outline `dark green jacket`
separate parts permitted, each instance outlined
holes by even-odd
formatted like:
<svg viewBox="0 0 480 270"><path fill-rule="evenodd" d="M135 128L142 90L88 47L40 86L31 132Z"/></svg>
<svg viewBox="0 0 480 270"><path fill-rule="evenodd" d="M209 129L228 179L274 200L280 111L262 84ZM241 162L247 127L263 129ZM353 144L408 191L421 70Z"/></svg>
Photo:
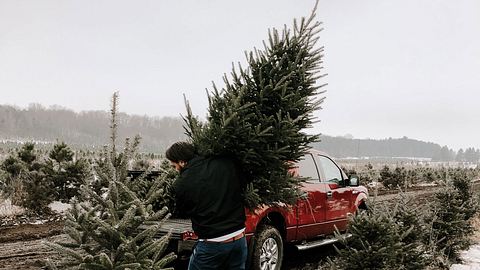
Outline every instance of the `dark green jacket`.
<svg viewBox="0 0 480 270"><path fill-rule="evenodd" d="M179 213L187 216L191 219L194 232L202 239L213 238L218 237L236 231L245 227L245 213L243 193L244 193L245 179L240 169L235 162L231 159L223 157L213 157L209 158L201 157L195 157L187 163L186 167L181 171L179 176L174 185L176 200L176 208Z"/></svg>

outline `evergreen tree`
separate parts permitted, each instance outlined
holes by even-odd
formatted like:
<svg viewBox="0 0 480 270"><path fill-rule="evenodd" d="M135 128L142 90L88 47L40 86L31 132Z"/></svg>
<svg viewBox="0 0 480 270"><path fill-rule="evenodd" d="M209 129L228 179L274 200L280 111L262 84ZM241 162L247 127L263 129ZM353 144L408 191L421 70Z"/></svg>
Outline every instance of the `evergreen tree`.
<svg viewBox="0 0 480 270"><path fill-rule="evenodd" d="M35 144L31 142L26 142L18 153L18 158L26 164L27 164L31 166L33 165L33 163L37 158L36 154L34 153L35 149L34 151Z"/></svg>
<svg viewBox="0 0 480 270"><path fill-rule="evenodd" d="M406 171L404 167L396 167L394 171L393 172L392 178L394 179L397 184L397 186L401 186L405 188L406 188L408 184L406 180L407 180L407 176Z"/></svg>
<svg viewBox="0 0 480 270"><path fill-rule="evenodd" d="M156 201L163 193L157 190L150 190L147 196L141 198L127 186L127 167L129 162L135 155L139 142L138 136L131 142L127 140L123 151L118 153L115 145L116 139L118 94L114 93L112 102L111 145L109 149L104 149L95 167L95 174L103 183L107 183L108 187L97 192L86 185L82 186L79 202L75 202L67 216L65 231L70 237L72 241L65 243L45 243L50 247L72 258L67 264L74 265L79 269L164 269L177 257L172 253L164 254L168 244L169 234L155 240L154 236L159 232L162 222L170 216L166 207L157 211L153 210L152 202ZM49 262L50 268L56 268L53 262Z"/></svg>
<svg viewBox="0 0 480 270"><path fill-rule="evenodd" d="M338 235L340 242L346 248L339 249L335 247L339 255L327 264L327 268L332 269L425 269L430 262L425 255L427 250L425 245L422 242L427 232L422 219L422 210L412 206L410 198L402 196L398 197L394 207L384 205L372 204L368 211L360 213L352 219L348 229L352 237L346 238L339 234Z"/></svg>
<svg viewBox="0 0 480 270"><path fill-rule="evenodd" d="M0 197L5 197L6 190L8 185L7 183L8 179L8 177L7 173L0 169Z"/></svg>
<svg viewBox="0 0 480 270"><path fill-rule="evenodd" d="M421 172L421 178L424 182L428 183L432 183L437 180L437 177L434 171L430 168L426 168L425 170Z"/></svg>
<svg viewBox="0 0 480 270"><path fill-rule="evenodd" d="M379 171L380 176L379 180L385 187L389 189L393 189L397 188L399 184L400 184L399 179L396 178L396 174L401 172L394 170L393 173L387 165L383 165L385 166Z"/></svg>
<svg viewBox="0 0 480 270"><path fill-rule="evenodd" d="M456 156L455 160L459 162L464 162L465 160L465 154L463 149L459 149L456 155Z"/></svg>
<svg viewBox="0 0 480 270"><path fill-rule="evenodd" d="M2 195L6 197L10 197L14 194L16 185L15 182L19 182L19 176L24 168L23 164L18 158L13 155L10 155L1 163L0 168L4 173L2 184L2 188L1 190L3 194Z"/></svg>
<svg viewBox="0 0 480 270"><path fill-rule="evenodd" d="M3 170L11 176L14 177L18 176L22 170L23 169L22 164L21 164L19 159L12 155L10 155L3 161L0 167Z"/></svg>
<svg viewBox="0 0 480 270"><path fill-rule="evenodd" d="M230 79L224 77L225 87L220 90L214 85L210 95L207 122L202 124L193 116L187 101L186 131L199 153L206 156L218 155L232 156L239 160L252 182L247 195L247 201L252 208L260 203L293 202L298 196L299 180L292 177L288 172L292 163L299 160L307 151L312 143L318 140L318 135L307 135L304 130L313 124L313 112L319 108L323 98L316 97L323 92L315 82L325 75L319 74L321 68L323 48L315 48L321 30L319 22L315 21L315 12L308 19L302 18L298 24L295 20L292 30L285 28L281 33L275 29L269 32L269 38L263 50L257 49L247 54L248 68L233 68Z"/></svg>
<svg viewBox="0 0 480 270"><path fill-rule="evenodd" d="M54 189L53 184L46 174L41 168L37 170L32 169L28 171L23 171L19 176L19 187L18 194L15 194L16 199L14 200L17 205L24 207L29 210L37 214L51 214L51 209L47 206L53 202L55 198L53 190Z"/></svg>
<svg viewBox="0 0 480 270"><path fill-rule="evenodd" d="M13 153L2 163L1 167L7 174L5 181L4 193L11 199L13 204L23 207L35 214L47 214L52 211L47 207L54 200L53 185L51 181L47 176L43 169L43 164L39 162L37 152L33 143L25 143L17 153Z"/></svg>
<svg viewBox="0 0 480 270"><path fill-rule="evenodd" d="M465 161L470 162L478 162L478 158L477 158L475 149L472 147L470 147L466 149L464 154L465 160Z"/></svg>
<svg viewBox="0 0 480 270"><path fill-rule="evenodd" d="M435 160L442 161L452 161L455 155L453 151L446 146L443 146L439 151L439 152L434 158Z"/></svg>
<svg viewBox="0 0 480 270"><path fill-rule="evenodd" d="M132 191L136 193L139 198L146 198L150 197L152 192L157 192L162 194L157 196L157 200L152 201L153 210L159 210L166 206L169 209L171 213L175 215L175 201L173 189L173 184L178 174L176 170L172 168L168 160L164 159L155 175L150 172L148 167L139 177L128 177L126 184Z"/></svg>
<svg viewBox="0 0 480 270"><path fill-rule="evenodd" d="M432 210L432 215L430 219L433 231L433 237L436 241L439 250L448 257L451 262L456 262L460 261L460 251L469 247L472 243L470 236L474 230L472 223L472 218L478 213L479 209L478 198L474 196L471 179L467 176L465 171L458 170L452 173L453 181L449 183L442 189L435 194L434 200L431 206Z"/></svg>
<svg viewBox="0 0 480 270"><path fill-rule="evenodd" d="M60 201L67 202L73 197L78 195L79 189L81 185L86 184L86 179L88 178L90 170L90 165L86 159L81 158L74 160L74 153L64 142L55 144L53 148L49 153L48 158L43 166L43 170L49 180L52 184L55 192L55 199Z"/></svg>
<svg viewBox="0 0 480 270"><path fill-rule="evenodd" d="M55 200L67 201L78 194L79 186L84 183L88 175L90 164L84 159L73 160L73 153L65 143L56 144L50 153L48 159L43 161L38 156L42 155L37 152L33 143L25 143L18 152L11 155L1 164L0 168L6 172L3 191L5 195L11 198L13 204L21 206L38 213L46 213L50 212L48 205Z"/></svg>

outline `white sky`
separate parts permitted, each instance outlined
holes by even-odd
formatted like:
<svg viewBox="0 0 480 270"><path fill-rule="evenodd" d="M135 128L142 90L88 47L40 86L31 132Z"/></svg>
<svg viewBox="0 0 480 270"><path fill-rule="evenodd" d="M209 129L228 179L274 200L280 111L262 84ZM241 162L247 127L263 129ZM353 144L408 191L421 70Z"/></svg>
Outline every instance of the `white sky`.
<svg viewBox="0 0 480 270"><path fill-rule="evenodd" d="M0 0L0 104L14 104L22 107L34 102L47 106L55 104L76 110L108 110L110 97L114 91L120 91L120 110L128 113L155 116L177 116L185 111L182 93L186 94L196 114L204 117L207 106L205 88L211 89L211 80L222 86L222 73L230 73L232 62L244 62L244 51L260 46L267 37L267 28L291 25L294 18L308 15L314 4L314 0L246 0L240 1L210 0L142 1ZM325 46L325 70L329 75L322 82L329 83L323 109L316 114L321 122L315 125L315 131L330 135L352 134L357 138L406 137L434 142L458 149L472 146L480 148L480 82L478 74L480 70L480 0L320 0L317 18L325 24L319 43Z"/></svg>

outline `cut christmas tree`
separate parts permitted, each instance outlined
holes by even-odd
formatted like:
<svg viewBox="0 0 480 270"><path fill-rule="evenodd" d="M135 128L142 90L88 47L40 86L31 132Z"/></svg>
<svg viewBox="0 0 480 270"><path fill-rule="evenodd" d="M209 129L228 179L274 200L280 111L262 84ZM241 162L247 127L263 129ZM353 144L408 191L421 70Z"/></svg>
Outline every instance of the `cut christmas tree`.
<svg viewBox="0 0 480 270"><path fill-rule="evenodd" d="M319 108L324 98L318 95L325 93L320 89L326 84L318 85L316 81L325 75L321 73L323 47L316 47L322 25L316 20L314 11L308 19L302 18L299 22L295 21L291 29L285 28L280 32L275 29L269 31L268 42L264 42L263 50L258 49L246 54L248 68L233 68L230 79L224 76L225 86L220 90L214 85L209 97L208 117L205 123L201 123L193 114L187 101L187 114L185 118L187 134L201 156L229 156L238 159L250 180L246 196L248 207L254 207L260 204L272 204L280 202L292 203L298 196L300 180L291 176L289 170L294 162L299 160L310 148L310 144L318 140L318 135L310 135L304 132L313 124L313 112Z"/></svg>

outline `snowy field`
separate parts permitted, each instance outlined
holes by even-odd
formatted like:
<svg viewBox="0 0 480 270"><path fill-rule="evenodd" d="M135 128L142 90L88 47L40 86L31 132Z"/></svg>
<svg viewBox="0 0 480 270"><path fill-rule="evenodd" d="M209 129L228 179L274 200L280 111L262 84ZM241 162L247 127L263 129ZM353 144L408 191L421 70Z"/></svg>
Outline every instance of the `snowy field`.
<svg viewBox="0 0 480 270"><path fill-rule="evenodd" d="M462 252L462 254L463 264L456 264L452 265L451 270L471 270L480 269L480 244L479 244L472 246L469 250L465 251Z"/></svg>

